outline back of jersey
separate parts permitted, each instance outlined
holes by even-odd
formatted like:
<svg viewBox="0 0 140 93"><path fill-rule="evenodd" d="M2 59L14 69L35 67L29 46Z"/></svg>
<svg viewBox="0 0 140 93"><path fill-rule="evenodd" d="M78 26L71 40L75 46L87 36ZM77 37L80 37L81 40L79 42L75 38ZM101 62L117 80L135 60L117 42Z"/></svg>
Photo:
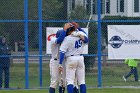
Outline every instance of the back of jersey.
<svg viewBox="0 0 140 93"><path fill-rule="evenodd" d="M66 37L65 38L62 44L61 43L60 51L62 52L66 52L65 55L66 57L74 55L72 56L74 56L82 54L83 52L84 43L83 42L79 37L75 37L71 35L70 35Z"/></svg>

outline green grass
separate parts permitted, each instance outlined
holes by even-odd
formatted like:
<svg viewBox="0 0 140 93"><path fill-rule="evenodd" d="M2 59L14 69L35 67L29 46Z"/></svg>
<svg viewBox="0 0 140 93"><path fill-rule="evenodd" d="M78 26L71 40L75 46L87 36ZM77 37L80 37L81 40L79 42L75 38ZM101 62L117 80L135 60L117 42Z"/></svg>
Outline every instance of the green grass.
<svg viewBox="0 0 140 93"><path fill-rule="evenodd" d="M13 88L24 88L25 86L25 66L22 62L21 64L15 64L11 65L10 76L10 86ZM32 64L29 64L29 86L30 88L39 87L39 64L34 63L30 63ZM45 87L49 86L50 79L49 68L49 64L43 64L43 69L42 67L43 72L42 70L43 74L42 78L43 80L43 87Z"/></svg>
<svg viewBox="0 0 140 93"><path fill-rule="evenodd" d="M139 93L140 91L140 89L135 89L123 88L125 89L121 88L107 88L99 89L95 88L93 89L89 89L88 88L87 93ZM0 93L48 93L48 90L43 90L45 89L41 90L1 90ZM56 93L58 93L57 91Z"/></svg>
<svg viewBox="0 0 140 93"><path fill-rule="evenodd" d="M103 66L102 69L102 86L140 86L140 82L135 82L133 81L134 77L133 76L129 78L127 82L124 82L122 78L122 76L130 70L130 68L125 65L120 64L118 65L111 65ZM13 88L25 88L25 64L21 63L19 64L12 64L10 70L10 87ZM30 63L29 66L29 88L38 88L39 86L39 64ZM91 71L86 72L86 83L87 87L97 87L98 85L98 70L96 66L95 65L94 69L90 70ZM48 63L43 63L43 86L41 87L49 87L50 80L50 76L49 65ZM140 71L140 68L138 68L138 71Z"/></svg>

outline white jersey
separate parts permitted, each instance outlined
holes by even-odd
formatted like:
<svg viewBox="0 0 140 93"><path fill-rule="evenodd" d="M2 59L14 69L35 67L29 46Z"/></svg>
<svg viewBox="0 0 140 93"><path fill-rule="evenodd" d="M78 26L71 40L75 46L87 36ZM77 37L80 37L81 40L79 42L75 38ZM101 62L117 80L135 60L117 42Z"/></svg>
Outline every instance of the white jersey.
<svg viewBox="0 0 140 93"><path fill-rule="evenodd" d="M71 35L70 35L66 37L65 38L60 47L60 51L62 52L66 52L65 55L66 57L74 55L72 56L74 56L82 54L83 52L84 43L83 42L79 37L75 37Z"/></svg>
<svg viewBox="0 0 140 93"><path fill-rule="evenodd" d="M59 52L60 44L56 44L51 38L50 45L51 49L52 57L50 60L50 66L49 64L50 68L50 74L51 78L50 81L51 79L50 86L52 88L56 88L58 84L58 83L60 80L59 81L60 77L60 73L58 69L59 65ZM66 86L65 83L65 64L62 64L62 65L64 69L63 74L62 72L62 77L60 78L63 78L63 84L64 82L63 86L65 87ZM62 86L61 82L59 85L60 86ZM53 38L56 39L58 38Z"/></svg>
<svg viewBox="0 0 140 93"><path fill-rule="evenodd" d="M52 44L51 42L51 46L52 58L54 59L58 59L59 53L58 55L60 46L59 44Z"/></svg>

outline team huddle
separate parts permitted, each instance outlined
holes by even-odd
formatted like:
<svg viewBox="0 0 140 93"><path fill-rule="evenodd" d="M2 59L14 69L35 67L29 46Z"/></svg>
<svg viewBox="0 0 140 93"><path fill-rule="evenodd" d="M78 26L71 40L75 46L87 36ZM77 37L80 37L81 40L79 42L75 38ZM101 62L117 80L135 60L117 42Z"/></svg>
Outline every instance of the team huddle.
<svg viewBox="0 0 140 93"><path fill-rule="evenodd" d="M50 84L49 93L55 93L55 89L59 82L59 93L64 93L65 91L65 86L67 89L67 93L86 93L85 75L85 71L84 58L82 55L84 46L88 43L88 37L85 31L79 27L78 23L74 22L70 22L65 24L62 30L58 30L56 34L56 37L52 37L50 43L51 41L51 47L52 57L50 61L50 72L51 80Z"/></svg>

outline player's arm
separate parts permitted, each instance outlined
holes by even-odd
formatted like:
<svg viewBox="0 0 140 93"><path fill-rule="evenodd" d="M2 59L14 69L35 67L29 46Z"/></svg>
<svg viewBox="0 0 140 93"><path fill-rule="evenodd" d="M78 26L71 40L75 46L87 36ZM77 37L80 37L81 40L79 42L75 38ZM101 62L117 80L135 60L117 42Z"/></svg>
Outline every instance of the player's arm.
<svg viewBox="0 0 140 93"><path fill-rule="evenodd" d="M59 50L60 53L59 58L60 56L59 60L59 64L63 64L62 63L64 59L65 53L67 50L69 46L69 44L67 40L67 38L65 38L60 47L60 52Z"/></svg>
<svg viewBox="0 0 140 93"><path fill-rule="evenodd" d="M89 39L88 41L88 36L86 32L82 29L79 27L78 30L84 33L84 34L79 37L85 42L83 43L88 43Z"/></svg>
<svg viewBox="0 0 140 93"><path fill-rule="evenodd" d="M84 33L88 36L86 32L81 28L79 26L78 30Z"/></svg>
<svg viewBox="0 0 140 93"><path fill-rule="evenodd" d="M128 64L128 61L130 60L126 59L125 60L125 64Z"/></svg>
<svg viewBox="0 0 140 93"><path fill-rule="evenodd" d="M66 39L67 38L65 38L60 47L59 60L59 70L61 71L63 61L65 57L65 53L66 53L69 46L70 45Z"/></svg>
<svg viewBox="0 0 140 93"><path fill-rule="evenodd" d="M88 43L88 37L85 35L80 34L79 36L81 40L82 39L84 43Z"/></svg>
<svg viewBox="0 0 140 93"><path fill-rule="evenodd" d="M59 64L62 65L63 59L64 61L65 53L65 52L60 50L60 55L58 56L60 56L59 60Z"/></svg>
<svg viewBox="0 0 140 93"><path fill-rule="evenodd" d="M86 32L80 28L79 30L78 28L76 32L75 30L72 34L73 36L77 36L81 38L79 39L82 39L84 43L88 43L88 36Z"/></svg>
<svg viewBox="0 0 140 93"><path fill-rule="evenodd" d="M56 45L57 44L63 43L62 42L66 36L66 31L64 31L66 30L62 31L60 35L55 41Z"/></svg>
<svg viewBox="0 0 140 93"><path fill-rule="evenodd" d="M62 42L66 36L66 31L62 30L58 38L54 37L51 38L51 43L54 44L58 44L62 43Z"/></svg>
<svg viewBox="0 0 140 93"><path fill-rule="evenodd" d="M62 62L63 62L65 56L65 52L64 51L60 51L59 56L59 66L58 70L59 68L59 72L60 74L63 70Z"/></svg>
<svg viewBox="0 0 140 93"><path fill-rule="evenodd" d="M71 25L67 23L66 23L63 28L63 30L60 34L58 38L52 38L52 40L51 40L54 44L58 44L62 43L62 42L66 36L66 33L67 29L71 27Z"/></svg>

